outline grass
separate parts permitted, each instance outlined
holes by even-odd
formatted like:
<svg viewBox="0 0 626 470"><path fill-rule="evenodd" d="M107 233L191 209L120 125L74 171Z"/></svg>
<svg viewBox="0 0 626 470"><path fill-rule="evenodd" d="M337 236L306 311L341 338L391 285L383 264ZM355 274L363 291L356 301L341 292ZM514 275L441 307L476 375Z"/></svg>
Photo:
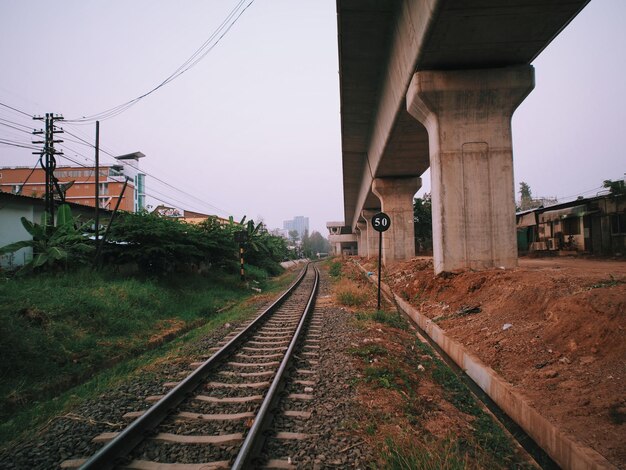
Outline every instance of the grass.
<svg viewBox="0 0 626 470"><path fill-rule="evenodd" d="M388 325L395 328L401 329L405 329L408 327L408 323L404 317L400 313L396 312L390 312L379 310L373 313L371 317L374 321Z"/></svg>
<svg viewBox="0 0 626 470"><path fill-rule="evenodd" d="M390 312L382 310L371 312L357 312L355 315L356 319L360 321L373 321L393 327L393 328L404 329L408 329L408 322L402 315L397 312Z"/></svg>
<svg viewBox="0 0 626 470"><path fill-rule="evenodd" d="M442 441L434 440L426 444L413 441L408 445L401 446L396 442L388 438L385 444L385 449L383 453L384 468L396 470L464 470L469 467L469 460L467 455L463 453L458 442L451 438Z"/></svg>
<svg viewBox="0 0 626 470"><path fill-rule="evenodd" d="M363 359L370 361L376 357L385 356L387 355L387 351L384 347L374 344L370 344L365 346L357 348L352 348L349 350L350 354L354 355Z"/></svg>
<svg viewBox="0 0 626 470"><path fill-rule="evenodd" d="M447 400L460 411L475 417L473 424L473 435L478 447L491 455L499 463L511 463L517 460L514 449L507 435L491 416L484 411L465 384L446 364L435 356L430 346L417 340L415 344L417 350L433 358L426 360L431 364L427 369L432 369L432 378L445 390Z"/></svg>
<svg viewBox="0 0 626 470"><path fill-rule="evenodd" d="M599 282L589 286L588 288L589 290L593 289L610 287L614 287L621 284L625 283L626 281L618 279L616 279L611 275L609 275L610 278L606 280L599 281Z"/></svg>
<svg viewBox="0 0 626 470"><path fill-rule="evenodd" d="M12 438L27 428L40 424L76 401L76 397L84 397L95 391L102 391L114 381L155 357L153 351L141 356L145 351L152 349L161 353L178 340L156 349L162 342L193 327L205 325L199 332L231 320L246 312L238 307L218 313L225 305L232 305L249 296L249 291L243 288L235 276L182 276L165 280L120 279L89 271L58 276L51 275L5 280L0 285L0 405L0 442ZM273 283L275 290L291 281L294 276L286 274Z"/></svg>
<svg viewBox="0 0 626 470"><path fill-rule="evenodd" d="M365 435L378 437L379 460L368 468L445 470L492 468L528 468L527 464L516 453L515 448L504 431L476 400L464 383L444 362L437 358L430 346L415 340L415 336L410 332L408 320L393 309L368 312L365 308L359 308L354 315L355 325L369 332L373 327L387 337L387 341L402 344L401 353L395 348L388 350L380 344L362 344L349 350L352 355L360 358L364 362L360 382L369 385L370 390L380 389L373 396L384 400L386 409L391 408L388 421L380 415L361 420L360 429ZM441 437L432 434L424 423L430 419L431 413L441 411L436 401L420 392L421 380L430 380L442 387L444 399L467 416L459 419L466 421L468 427L466 431ZM341 281L335 283L335 294L342 289L345 283L347 292L360 292L355 283L350 284L351 272L345 272ZM462 307L455 315L462 316L478 313L478 307ZM414 298L421 299L423 293L417 293ZM386 329L386 325L403 332Z"/></svg>
<svg viewBox="0 0 626 470"><path fill-rule="evenodd" d="M335 295L337 300L341 305L353 307L359 307L365 304L368 299L368 291L361 289L351 281L347 279L340 279L335 286Z"/></svg>
<svg viewBox="0 0 626 470"><path fill-rule="evenodd" d="M407 391L411 391L413 384L411 380L403 369L392 363L366 367L364 371L364 377L366 382L370 383L383 388Z"/></svg>

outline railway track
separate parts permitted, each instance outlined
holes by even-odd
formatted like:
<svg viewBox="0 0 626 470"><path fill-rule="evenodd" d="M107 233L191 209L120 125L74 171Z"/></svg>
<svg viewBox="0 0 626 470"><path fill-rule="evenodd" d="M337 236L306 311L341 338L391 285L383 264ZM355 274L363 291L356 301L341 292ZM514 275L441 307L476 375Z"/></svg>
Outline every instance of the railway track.
<svg viewBox="0 0 626 470"><path fill-rule="evenodd" d="M298 424L311 416L305 405L312 397L314 371L319 347L317 319L312 318L320 272L310 263L286 292L245 327L228 335L204 362L191 364L195 369L180 381L164 383L167 393L149 398L156 403L147 410L129 413L124 417L135 420L121 432L104 433L94 438L94 442L103 442L104 446L89 459L63 462L63 468L97 469L126 468L150 470L191 470L227 468L240 469L261 466L272 468L290 468L290 462L286 456L272 454L282 447L274 442L307 439L308 434L293 429L306 429L306 425ZM274 417L278 414L281 418L278 426L273 428ZM286 385L299 393L285 393ZM279 428L289 422L295 423L284 429ZM266 440L274 444L265 449Z"/></svg>

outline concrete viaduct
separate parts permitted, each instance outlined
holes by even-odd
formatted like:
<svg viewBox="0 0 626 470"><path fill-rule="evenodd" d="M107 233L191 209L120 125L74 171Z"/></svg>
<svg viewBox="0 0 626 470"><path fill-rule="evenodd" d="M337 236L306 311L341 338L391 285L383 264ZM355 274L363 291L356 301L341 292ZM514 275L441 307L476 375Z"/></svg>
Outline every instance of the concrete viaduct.
<svg viewBox="0 0 626 470"><path fill-rule="evenodd" d="M378 251L378 238L370 223L372 216L381 209L392 217L392 227L383 237L383 257L385 264L415 256L412 201L421 185L421 176L430 166L433 213L433 251L435 272L498 267L514 267L517 263L511 124L512 113L534 87L534 68L529 64L587 4L587 0L337 0L340 78L343 175L345 224L357 236L359 255L372 255Z"/></svg>

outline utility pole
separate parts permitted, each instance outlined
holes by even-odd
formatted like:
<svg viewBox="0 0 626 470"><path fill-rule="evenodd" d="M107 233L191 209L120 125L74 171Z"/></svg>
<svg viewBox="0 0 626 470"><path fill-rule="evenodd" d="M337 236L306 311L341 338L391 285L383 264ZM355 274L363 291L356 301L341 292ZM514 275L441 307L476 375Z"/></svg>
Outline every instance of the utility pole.
<svg viewBox="0 0 626 470"><path fill-rule="evenodd" d="M99 241L99 175L99 121L96 121L95 149L95 235L96 245Z"/></svg>
<svg viewBox="0 0 626 470"><path fill-rule="evenodd" d="M96 240L97 242L96 254L94 260L94 266L97 268L100 262L100 257L104 242L105 243L109 233L110 228L117 213L125 192L129 179L128 177L125 177L124 183L119 197L117 201L113 212L110 218L104 234L101 240Z"/></svg>
<svg viewBox="0 0 626 470"><path fill-rule="evenodd" d="M63 133L63 130L55 126L55 121L63 120L62 116L51 113L46 113L45 117L37 116L33 117L34 120L45 121L45 130L33 131L33 135L44 135L45 141L33 141L33 144L44 144L43 154L45 158L42 164L45 171L45 211L48 215L47 225L54 225L54 197L55 187L62 201L64 201L65 195L58 185L58 181L54 174L56 166L56 159L55 155L63 155L63 151L57 151L54 147L54 143L62 143L63 141L54 139L54 134ZM35 154L42 154L42 152L32 152Z"/></svg>

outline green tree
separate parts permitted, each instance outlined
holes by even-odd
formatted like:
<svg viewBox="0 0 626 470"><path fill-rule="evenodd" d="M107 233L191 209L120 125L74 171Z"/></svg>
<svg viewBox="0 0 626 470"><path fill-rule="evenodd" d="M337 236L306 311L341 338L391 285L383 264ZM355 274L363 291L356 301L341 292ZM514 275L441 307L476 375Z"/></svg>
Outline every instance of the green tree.
<svg viewBox="0 0 626 470"><path fill-rule="evenodd" d="M109 238L103 250L104 264L122 264L135 263L142 272L161 275L174 271L198 266L202 263L219 263L225 256L234 257L235 245L231 237L218 237L219 232L215 232L210 236L199 226L182 222L178 220L144 212L145 213L120 213L111 227Z"/></svg>
<svg viewBox="0 0 626 470"><path fill-rule="evenodd" d="M624 180L618 180L614 181L610 180L604 180L603 187L609 189L611 195L621 195L626 194L626 186Z"/></svg>
<svg viewBox="0 0 626 470"><path fill-rule="evenodd" d="M313 231L309 237L308 231L306 231L302 241L302 251L304 256L309 258L313 258L317 256L317 253L329 253L330 249L330 244L326 238L317 231Z"/></svg>
<svg viewBox="0 0 626 470"><path fill-rule="evenodd" d="M297 230L290 230L289 233L288 231L289 237L293 244L294 244L300 239L299 234Z"/></svg>
<svg viewBox="0 0 626 470"><path fill-rule="evenodd" d="M104 249L105 261L111 264L120 264L134 263L142 272L159 275L164 275L173 271L191 270L216 267L234 272L238 269L238 255L239 245L235 241L235 232L244 231L248 234L244 244L245 256L245 263L256 266L270 274L279 274L282 269L279 265L287 256L286 240L269 234L262 223L255 224L254 220L246 221L245 217L237 224L232 218L226 225L216 218L210 218L200 224L190 224L174 219L146 213L135 214L125 213L120 215L111 229L109 240Z"/></svg>
<svg viewBox="0 0 626 470"><path fill-rule="evenodd" d="M428 250L432 247L432 203L430 194L426 193L422 198L415 198L413 206L414 216L414 225L416 248L417 252Z"/></svg>
<svg viewBox="0 0 626 470"><path fill-rule="evenodd" d="M524 182L520 182L520 198L521 196L520 210L525 210L533 208L533 201L530 186Z"/></svg>

